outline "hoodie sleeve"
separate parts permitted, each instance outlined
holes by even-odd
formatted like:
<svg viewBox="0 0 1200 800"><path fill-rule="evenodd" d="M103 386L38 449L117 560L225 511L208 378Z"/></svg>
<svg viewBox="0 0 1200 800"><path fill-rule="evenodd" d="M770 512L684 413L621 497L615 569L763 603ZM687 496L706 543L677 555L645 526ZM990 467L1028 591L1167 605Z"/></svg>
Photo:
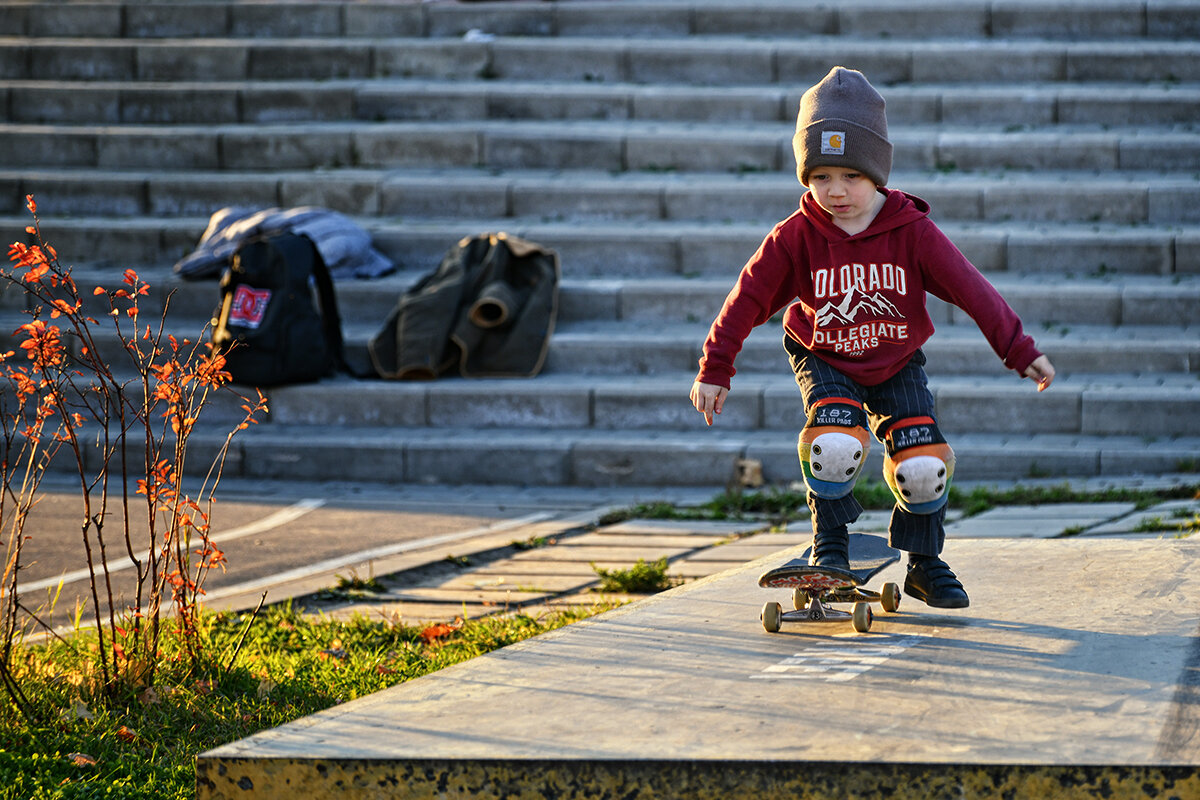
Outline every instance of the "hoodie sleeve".
<svg viewBox="0 0 1200 800"><path fill-rule="evenodd" d="M786 221L773 229L741 271L737 282L727 296L721 309L713 323L704 344L697 380L729 388L731 379L735 372L733 362L753 328L767 321L797 297L795 260L785 244L783 232Z"/></svg>
<svg viewBox="0 0 1200 800"><path fill-rule="evenodd" d="M937 297L955 305L971 316L991 346L1006 366L1021 375L1035 359L1041 355L1031 337L1024 333L1021 320L995 288L931 221L927 226L921 242L922 266L927 290Z"/></svg>

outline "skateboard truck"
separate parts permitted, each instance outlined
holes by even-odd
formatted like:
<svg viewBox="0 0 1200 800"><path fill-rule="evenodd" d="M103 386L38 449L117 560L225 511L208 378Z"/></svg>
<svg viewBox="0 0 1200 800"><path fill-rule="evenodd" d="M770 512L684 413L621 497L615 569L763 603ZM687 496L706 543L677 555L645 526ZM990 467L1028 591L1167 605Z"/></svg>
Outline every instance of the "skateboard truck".
<svg viewBox="0 0 1200 800"><path fill-rule="evenodd" d="M868 632L873 622L872 602L880 604L885 611L894 612L899 608L900 588L894 583L884 583L878 593L861 586L881 570L899 560L899 552L887 545L881 537L858 533L850 535L851 566L849 570L808 565L808 551L780 567L768 571L761 576L759 583L763 588L792 588L792 609L785 612L778 602L766 602L759 617L765 631L778 632L783 622L813 623L850 621L857 632ZM853 612L848 612L832 608L830 603L853 603Z"/></svg>
<svg viewBox="0 0 1200 800"><path fill-rule="evenodd" d="M787 619L790 615L803 618L811 622L841 621L852 618L851 614L828 606L820 597L812 597L809 601L807 608L800 608L795 611L783 613L783 618Z"/></svg>
<svg viewBox="0 0 1200 800"><path fill-rule="evenodd" d="M855 629L860 632L868 631L873 620L873 613L867 600L855 600L853 613L833 608L827 603L825 594L810 594L798 586L793 593L793 611L783 611L779 603L768 602L762 609L761 620L765 629L769 632L777 632L783 622L815 623L822 622L843 622L850 621Z"/></svg>

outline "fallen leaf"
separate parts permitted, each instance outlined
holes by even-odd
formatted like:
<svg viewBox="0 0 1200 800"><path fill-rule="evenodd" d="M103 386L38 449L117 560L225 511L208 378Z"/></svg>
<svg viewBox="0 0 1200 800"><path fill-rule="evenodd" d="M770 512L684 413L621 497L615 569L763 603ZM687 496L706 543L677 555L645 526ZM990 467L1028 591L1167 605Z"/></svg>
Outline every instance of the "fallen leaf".
<svg viewBox="0 0 1200 800"><path fill-rule="evenodd" d="M94 719L86 702L80 699L73 701L70 707L62 711L60 715L62 719L86 720L90 720Z"/></svg>
<svg viewBox="0 0 1200 800"><path fill-rule="evenodd" d="M96 758L90 755L82 753L70 753L66 756L75 766L80 767L95 766L97 762Z"/></svg>
<svg viewBox="0 0 1200 800"><path fill-rule="evenodd" d="M160 702L160 696L157 690L152 686L145 688L138 696L138 701L147 706L154 705Z"/></svg>
<svg viewBox="0 0 1200 800"><path fill-rule="evenodd" d="M256 691L256 695L259 700L264 700L268 698L272 690L277 686L276 682L268 678L265 677L261 679Z"/></svg>
<svg viewBox="0 0 1200 800"><path fill-rule="evenodd" d="M348 658L348 653L340 647L332 647L319 652L318 656L323 659L334 658L340 660L344 660Z"/></svg>
<svg viewBox="0 0 1200 800"><path fill-rule="evenodd" d="M123 725L116 731L116 736L122 741L126 743L131 743L137 740L138 737L135 731Z"/></svg>
<svg viewBox="0 0 1200 800"><path fill-rule="evenodd" d="M460 628L462 624L461 620L456 620L455 623L445 624L447 623L433 625L426 628L419 634L421 639L427 643L431 643L434 641L448 636Z"/></svg>

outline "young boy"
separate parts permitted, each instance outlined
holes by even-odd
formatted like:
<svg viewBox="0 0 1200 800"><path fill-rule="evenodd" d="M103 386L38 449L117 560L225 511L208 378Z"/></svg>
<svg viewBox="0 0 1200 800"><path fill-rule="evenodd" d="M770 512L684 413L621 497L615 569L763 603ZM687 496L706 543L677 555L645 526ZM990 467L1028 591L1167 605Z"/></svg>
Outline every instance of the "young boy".
<svg viewBox="0 0 1200 800"><path fill-rule="evenodd" d="M774 227L742 271L709 332L690 399L709 425L722 410L734 372L733 362L749 332L785 307L784 341L808 417L798 448L814 530L812 564L848 569L848 527L863 510L851 492L869 450L870 430L886 447L884 475L897 500L889 526L889 544L910 554L904 592L938 608L962 608L970 604L962 584L940 556L945 538L943 525L955 456L938 429L920 348L934 331L924 303L927 291L969 313L1007 367L1037 382L1039 392L1051 384L1056 370L1023 331L1019 318L995 290L929 219L929 205L915 196L886 189L892 158L883 99L860 72L837 66L802 96L793 143L800 183L808 188L797 211Z"/></svg>

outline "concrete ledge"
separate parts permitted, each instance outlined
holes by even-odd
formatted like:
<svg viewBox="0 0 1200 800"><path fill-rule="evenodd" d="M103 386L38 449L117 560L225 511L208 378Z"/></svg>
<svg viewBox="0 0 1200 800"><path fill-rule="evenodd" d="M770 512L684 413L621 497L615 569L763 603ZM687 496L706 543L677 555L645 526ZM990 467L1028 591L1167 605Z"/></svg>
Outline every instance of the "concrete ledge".
<svg viewBox="0 0 1200 800"><path fill-rule="evenodd" d="M1191 797L1200 791L1200 744L1193 693L1200 656L1196 610L1200 595L1200 541L1048 540L1044 541L954 540L947 556L973 596L971 609L949 612L929 609L907 597L898 614L878 614L870 634L854 635L847 624L786 624L778 635L763 632L757 614L764 600L784 600L756 587L757 574L800 550L793 548L578 624L197 756L198 800L295 796L354 798L475 796L508 797L867 798L993 798ZM876 580L897 580L902 568L896 564ZM1130 582L1132 574L1164 576ZM1037 580L1015 581L1016 570Z"/></svg>
<svg viewBox="0 0 1200 800"><path fill-rule="evenodd" d="M197 799L280 797L302 784L306 796L318 800L329 797L391 800L401 790L407 798L441 798L448 786L468 794L484 786L489 795L514 800L566 797L581 800L634 796L696 800L824 800L831 797L878 798L923 800L940 797L984 798L993 797L1067 800L1094 798L1156 796L1183 798L1200 789L1196 768L1141 766L1070 766L1054 767L1019 765L964 766L936 764L806 763L800 773L775 761L741 761L730 763L629 760L579 763L567 766L551 760L502 760L468 763L440 760L413 760L388 765L352 759L314 761L227 759L214 766L198 766Z"/></svg>

